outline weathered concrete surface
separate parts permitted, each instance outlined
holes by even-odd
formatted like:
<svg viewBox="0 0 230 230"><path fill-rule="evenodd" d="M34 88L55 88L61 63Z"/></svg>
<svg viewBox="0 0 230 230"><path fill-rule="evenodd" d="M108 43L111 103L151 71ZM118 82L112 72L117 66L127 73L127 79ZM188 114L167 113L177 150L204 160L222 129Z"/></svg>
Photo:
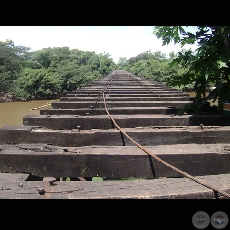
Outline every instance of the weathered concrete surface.
<svg viewBox="0 0 230 230"><path fill-rule="evenodd" d="M68 130L54 130L36 126L6 126L0 129L0 144L27 143L43 143L52 145L80 147L81 146L99 145L110 146L134 146L133 142L123 135L121 135L120 131L115 128L107 130L94 129L88 130L80 130L76 129ZM193 143L197 144L230 143L230 127L209 126L171 127L147 127L125 128L123 130L136 141L142 145L162 145L185 144L189 144Z"/></svg>
<svg viewBox="0 0 230 230"><path fill-rule="evenodd" d="M117 97L119 96L120 98L127 97L146 97L153 96L155 97L156 95L154 93L150 92L146 91L148 92L140 93L141 92L131 94L126 92L122 92L118 94L113 94L115 93L106 94L105 92L105 97L108 98L113 97ZM97 98L97 97L101 98L103 94L94 92L90 93L82 93L72 92L64 94L67 97L82 97L80 98L89 97L93 97ZM185 97L189 96L189 93L179 93L179 92L175 94L171 93L161 93L156 96L158 97L172 97L173 95L174 99L176 97Z"/></svg>
<svg viewBox="0 0 230 230"><path fill-rule="evenodd" d="M113 102L109 101L111 102L106 103L108 108L123 107L163 107L172 106L172 105L180 107L180 108L189 103L191 103L191 101L136 101L138 102L132 101L134 102L118 101ZM56 102L52 102L52 108L57 109L70 109L85 108L89 108L89 106L93 106L95 108L105 108L104 104L105 103L100 100L96 101L97 100L88 102L81 101L77 102L73 101L66 102L64 101Z"/></svg>
<svg viewBox="0 0 230 230"><path fill-rule="evenodd" d="M19 182L19 183L24 181L28 178L29 174L23 173L0 173L0 182ZM1 187L0 185L0 189L1 191Z"/></svg>
<svg viewBox="0 0 230 230"><path fill-rule="evenodd" d="M175 114L181 109L179 108L156 107L119 107L117 108L110 108L109 113L112 115L117 115L121 114L125 115L144 114ZM88 109L84 108L74 109L41 109L40 111L40 115L65 115L63 114L70 115L81 115L85 116L88 112L91 116L94 115L105 115L107 114L104 108L91 108L89 107Z"/></svg>
<svg viewBox="0 0 230 230"><path fill-rule="evenodd" d="M0 195L0 199L215 199L214 192L210 189L205 187L187 178L163 178L161 179L140 180L112 181L58 181L51 185L46 181L26 181L22 183L5 181L7 182L0 181L0 186L1 190ZM197 177L196 178L215 187L224 192L230 192L230 178L229 174L221 174L219 175L212 175ZM221 199L227 199L219 193L218 198Z"/></svg>
<svg viewBox="0 0 230 230"><path fill-rule="evenodd" d="M205 114L195 115L186 115L180 116L157 114L151 115L141 114L143 115L136 114L131 115L113 115L114 120L116 121L117 125L123 128L134 128L140 126L148 127L149 126L198 126L201 124L205 126L230 126L230 118L227 116L215 114L209 115ZM56 130L63 129L68 130L75 129L80 125L82 130L99 129L105 129L105 130L114 128L114 125L108 115L97 115L91 116L89 110L88 115L83 116L69 115L27 115L23 117L23 124L30 126L42 126L51 129Z"/></svg>
<svg viewBox="0 0 230 230"><path fill-rule="evenodd" d="M101 146L65 147L47 145L41 144L26 144L0 145L0 171L13 173L18 172L30 173L36 176L43 177L93 177L98 176L108 178L128 178L132 177L137 178L172 177L179 177L184 176L178 172L167 167L154 158L155 155L164 161L194 176L203 175L210 175L226 173L230 173L230 144L204 144L200 145L194 144L180 144L164 146L159 145L155 146L144 146L149 152L147 153L136 146L111 146L107 147Z"/></svg>
<svg viewBox="0 0 230 230"><path fill-rule="evenodd" d="M183 96L181 97L173 97L175 96L167 97L148 97L144 96L146 97L123 97L122 99L126 101L128 103L131 101L168 101L185 101L187 102L191 99L188 97ZM101 96L100 99L96 99L95 97L60 97L60 101L78 101L83 102L85 101L91 103L89 102L94 102L99 101L103 102L103 98ZM119 97L107 97L106 100L106 102L112 101L121 101L121 98Z"/></svg>
<svg viewBox="0 0 230 230"><path fill-rule="evenodd" d="M159 96L158 95L166 94L167 95L172 95L170 94L184 96L184 93L180 92L182 91L173 90L175 91L163 90L158 90L150 91L152 90L147 90L147 93L146 90L147 89L141 90L124 90L116 89L118 90L113 89L115 90L106 90L105 95L107 95L109 96L110 94L114 95L114 94L118 95L127 94L133 95L131 94L145 94L145 92L148 96L148 94ZM78 91L74 91L70 94L85 94L89 96L92 94L102 95L103 91L102 89L94 90L95 89L87 90L81 90L79 89Z"/></svg>

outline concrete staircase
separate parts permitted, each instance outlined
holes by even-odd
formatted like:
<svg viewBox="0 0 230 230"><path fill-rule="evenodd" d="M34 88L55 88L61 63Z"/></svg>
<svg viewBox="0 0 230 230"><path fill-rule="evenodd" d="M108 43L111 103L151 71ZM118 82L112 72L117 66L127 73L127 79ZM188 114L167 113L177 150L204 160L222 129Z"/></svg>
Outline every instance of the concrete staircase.
<svg viewBox="0 0 230 230"><path fill-rule="evenodd" d="M146 79L120 70L111 73L77 90L62 96L59 102L53 102L51 109L40 109L40 115L28 115L23 118L23 126L6 126L0 129L0 169L3 174L10 173L26 173L42 179L34 182L34 189L39 182L45 184L44 198L51 194L51 190L70 186L83 186L88 193L74 191L74 198L185 198L209 198L213 196L213 191L186 178L176 171L169 168L144 152L133 142L117 129L106 111L103 96L104 91L106 105L110 114L122 130L142 146L161 159L195 177L203 178L224 191L230 191L230 182L228 175L230 171L230 117L224 115L203 113L198 115L184 114L179 116L177 112L186 104L191 103L189 94L163 85L158 82ZM47 185L47 178L54 178L58 181L62 178L70 178L70 181L56 182L58 186ZM31 197L35 198L39 192L35 192ZM178 188L177 184L181 182L181 187ZM10 194L16 196L15 191ZM11 196L6 192L5 196ZM57 198L65 198L64 195Z"/></svg>

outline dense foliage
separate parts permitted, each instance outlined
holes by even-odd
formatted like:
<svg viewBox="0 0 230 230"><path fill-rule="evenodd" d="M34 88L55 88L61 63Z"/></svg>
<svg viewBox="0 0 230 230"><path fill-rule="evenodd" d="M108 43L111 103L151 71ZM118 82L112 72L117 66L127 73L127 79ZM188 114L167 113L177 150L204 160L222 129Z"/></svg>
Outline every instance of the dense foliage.
<svg viewBox="0 0 230 230"><path fill-rule="evenodd" d="M15 79L16 80L19 73L24 62L27 58L27 52L31 49L26 47L20 46L14 46L14 44L11 40L7 40L4 42L0 42L0 91L8 91L13 87L13 83Z"/></svg>
<svg viewBox="0 0 230 230"><path fill-rule="evenodd" d="M66 92L85 86L86 84L107 74L118 68L118 67L109 56L109 54L95 54L95 52L83 51L75 49L71 50L67 47L45 48L41 50L30 52L30 48L27 47L15 46L13 41L8 40L5 42L0 42L0 92L9 92L15 95L15 99L23 101L34 99L45 99L56 98Z"/></svg>
<svg viewBox="0 0 230 230"><path fill-rule="evenodd" d="M159 38L163 39L163 45L169 44L173 40L175 44L177 43L181 44L181 49L187 44L197 44L198 47L195 52L188 50L183 50L177 54L177 57L171 62L171 66L180 64L188 70L180 78L176 77L175 85L184 84L190 84L194 85L194 90L196 93L196 97L192 105L194 110L196 111L209 100L218 101L218 108L220 113L222 110L224 101L230 100L230 30L230 26L193 26L196 28L196 32L189 32L186 26L155 26L153 33ZM214 87L207 96L206 92L207 87Z"/></svg>
<svg viewBox="0 0 230 230"><path fill-rule="evenodd" d="M169 57L166 57L166 55L159 51L153 52L147 51L143 53L141 53L135 57L128 60L124 58L120 58L119 62L118 63L120 68L128 71L136 75L149 79L160 82L165 85L174 87L175 88L179 90L183 90L186 88L192 88L192 85L186 84L187 85L181 84L175 84L175 79L178 78L183 75L183 73L188 71L188 69L178 64L176 67L176 65L171 67L170 65L171 61L177 56L173 52L169 53Z"/></svg>

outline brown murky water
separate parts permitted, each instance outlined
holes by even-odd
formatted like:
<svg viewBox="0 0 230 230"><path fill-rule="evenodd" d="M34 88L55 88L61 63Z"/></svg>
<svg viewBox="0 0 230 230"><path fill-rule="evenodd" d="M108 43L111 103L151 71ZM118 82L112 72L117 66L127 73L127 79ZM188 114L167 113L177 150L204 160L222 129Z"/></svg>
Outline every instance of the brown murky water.
<svg viewBox="0 0 230 230"><path fill-rule="evenodd" d="M36 100L25 102L14 102L0 103L0 128L1 128L7 125L20 125L18 126L23 125L23 117L26 115L38 115L40 114L40 109L43 109L51 108L50 102L53 101L59 101L59 99L54 99L56 100Z"/></svg>

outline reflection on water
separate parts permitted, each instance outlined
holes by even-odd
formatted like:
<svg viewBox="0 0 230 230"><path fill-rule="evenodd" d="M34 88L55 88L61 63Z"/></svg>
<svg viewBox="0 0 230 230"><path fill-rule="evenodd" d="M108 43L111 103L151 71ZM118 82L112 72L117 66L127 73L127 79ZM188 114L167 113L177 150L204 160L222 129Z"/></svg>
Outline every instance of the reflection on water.
<svg viewBox="0 0 230 230"><path fill-rule="evenodd" d="M19 125L19 126L23 125L23 117L26 115L40 115L40 109L38 109L32 110L32 108L37 108L48 104L52 101L55 102L60 100L58 99L54 99L56 100L36 100L24 102L14 102L0 103L0 128L7 125ZM52 107L49 105L42 108L41 109L48 109Z"/></svg>

